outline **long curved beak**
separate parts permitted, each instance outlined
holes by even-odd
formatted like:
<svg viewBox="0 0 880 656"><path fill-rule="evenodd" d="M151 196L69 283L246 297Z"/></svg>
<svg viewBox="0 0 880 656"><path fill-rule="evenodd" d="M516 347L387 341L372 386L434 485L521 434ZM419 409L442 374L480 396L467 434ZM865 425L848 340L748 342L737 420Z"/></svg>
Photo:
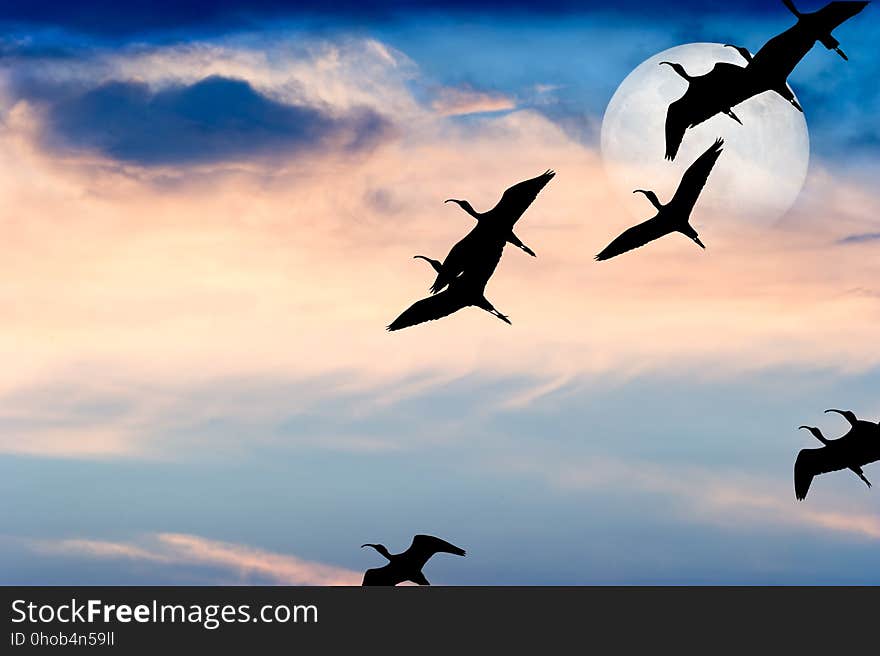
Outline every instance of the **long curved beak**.
<svg viewBox="0 0 880 656"><path fill-rule="evenodd" d="M799 426L798 429L803 429L810 430L810 431L814 430L814 427L807 426L805 425L801 425L803 426Z"/></svg>
<svg viewBox="0 0 880 656"><path fill-rule="evenodd" d="M843 414L845 413L841 410L837 409L829 409L823 412L826 413L832 413Z"/></svg>
<svg viewBox="0 0 880 656"><path fill-rule="evenodd" d="M459 200L455 199L448 199L444 201L444 204L451 202L457 203L461 202Z"/></svg>

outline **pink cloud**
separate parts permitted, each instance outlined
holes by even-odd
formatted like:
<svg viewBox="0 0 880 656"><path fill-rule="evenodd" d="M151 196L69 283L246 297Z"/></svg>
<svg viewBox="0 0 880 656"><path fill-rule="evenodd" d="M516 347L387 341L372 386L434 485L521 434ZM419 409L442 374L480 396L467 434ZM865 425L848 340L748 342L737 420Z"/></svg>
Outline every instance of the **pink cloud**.
<svg viewBox="0 0 880 656"><path fill-rule="evenodd" d="M696 218L707 252L673 236L611 262L596 264L591 257L633 221L608 187L599 155L538 113L519 110L462 125L419 107L405 85L417 72L400 52L368 44L314 47L306 56L271 62L231 47L158 50L102 63L109 75L139 72L158 85L169 74L157 62L171 62L179 79L217 73L241 77L275 98L297 93L341 109L354 104L377 106L387 98L406 120L402 137L369 155L322 155L270 169L259 165L142 169L92 157L62 159L40 149L41 116L24 102L11 108L0 131L0 225L0 307L5 307L0 345L0 414L16 413L15 392L88 370L88 384L111 384L138 403L134 416L111 425L81 427L66 434L47 427L0 442L2 451L84 455L140 453L176 391L212 381L251 378L305 381L344 376L346 391L386 389L387 403L476 372L485 377L528 376L537 379L534 393L510 401L515 406L528 403L567 381L598 376L626 377L649 371L721 377L780 364L858 372L880 364L876 343L880 258L870 257L874 244L834 246L845 235L868 232L880 209L869 191L815 169L808 203L776 226L750 226L698 212ZM383 326L427 291L431 271L412 255L442 256L473 224L473 219L442 200L467 197L479 210L493 206L507 186L552 167L559 172L517 226L517 232L539 255L535 260L509 248L486 294L514 323L510 328L476 309L390 336ZM339 392L315 385L314 395Z"/></svg>
<svg viewBox="0 0 880 656"><path fill-rule="evenodd" d="M343 568L307 560L290 555L274 553L244 545L212 540L188 534L161 533L147 536L136 542L118 542L82 539L70 539L34 542L33 547L40 552L105 560L127 560L151 562L160 565L195 565L215 567L228 571L236 581L249 581L254 575L278 585L328 586L337 585L360 585L363 574Z"/></svg>
<svg viewBox="0 0 880 656"><path fill-rule="evenodd" d="M453 116L489 112L512 110L516 108L516 101L500 93L477 90L467 86L463 87L446 87L440 88L431 104L432 109L442 116Z"/></svg>

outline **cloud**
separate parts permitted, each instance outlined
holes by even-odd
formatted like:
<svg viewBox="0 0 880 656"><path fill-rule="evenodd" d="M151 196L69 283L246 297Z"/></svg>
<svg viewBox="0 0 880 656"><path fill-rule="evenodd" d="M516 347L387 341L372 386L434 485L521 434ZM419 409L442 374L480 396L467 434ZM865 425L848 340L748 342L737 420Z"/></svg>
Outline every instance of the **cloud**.
<svg viewBox="0 0 880 656"><path fill-rule="evenodd" d="M188 164L307 154L316 149L360 150L374 145L390 132L390 122L371 109L361 108L339 116L315 107L277 102L258 93L247 81L212 75L189 85L175 85L154 91L144 82L115 81L75 93L43 87L34 99L46 105L46 127L51 145L94 151L123 162L145 165Z"/></svg>
<svg viewBox="0 0 880 656"><path fill-rule="evenodd" d="M878 278L880 263L828 243L870 230L880 206L869 189L814 166L804 203L777 225L745 225L705 211L697 220L710 250L703 252L674 235L610 263L595 264L591 257L633 221L608 187L600 155L536 111L519 110L458 121L439 115L413 98L412 81L430 86L405 55L373 40L314 43L276 52L277 57L228 43L119 52L56 68L38 62L28 74L94 90L115 79L140 79L151 89L132 92L150 103L166 89L177 89L166 101L180 111L191 88L210 76L249 81L232 85L249 102L332 108L332 115L346 115L353 107L389 108L401 135L358 158L334 149L316 149L308 158L280 155L275 165L144 167L92 152L62 157L45 147L43 114L30 102L11 102L0 128L0 218L4 236L0 248L0 305L6 309L0 343L0 392L7 427L3 450L89 457L161 453L155 434L205 430L197 421L217 411L210 397L194 395L184 413L168 399L229 384L278 380L328 399L352 389L395 400L474 374L488 380L526 376L530 391L511 400L511 408L531 402L570 380L628 378L649 372L686 373L697 380L780 366L852 373L880 365L875 343L880 306L875 295L847 293ZM390 336L383 327L409 304L425 295L431 271L412 255L443 256L474 222L444 198L468 198L479 211L493 206L505 188L551 167L559 172L516 227L521 238L538 252L537 260L508 248L486 294L514 323L509 328L476 308ZM92 415L69 407L54 418L54 401L104 385L131 407L117 416L101 404ZM382 438L341 428L334 436L341 447L387 448ZM24 394L64 384L63 394Z"/></svg>
<svg viewBox="0 0 880 656"><path fill-rule="evenodd" d="M462 87L443 87L436 92L435 97L431 104L432 109L443 116L454 116L488 112L508 111L517 108L514 100L500 93L476 90L468 86Z"/></svg>
<svg viewBox="0 0 880 656"><path fill-rule="evenodd" d="M659 466L649 462L628 462L611 458L592 458L588 467L572 462L508 461L507 466L541 476L551 485L569 490L614 489L624 486L629 490L665 497L671 509L685 520L729 528L733 526L793 527L798 529L836 533L861 539L880 540L880 519L871 513L845 512L816 508L817 500L799 503L794 500L793 489L786 487L784 483L714 468L674 465Z"/></svg>
<svg viewBox="0 0 880 656"><path fill-rule="evenodd" d="M135 542L118 542L84 539L41 540L31 542L32 548L40 553L103 560L125 560L142 561L159 565L207 566L227 571L229 580L241 584L263 582L278 585L315 586L360 585L362 573L289 555L279 554L243 545L213 540L193 535L170 533L158 533L146 536Z"/></svg>
<svg viewBox="0 0 880 656"><path fill-rule="evenodd" d="M837 243L842 245L849 244L855 244L868 243L880 240L880 233L873 232L871 233L865 233L849 235L838 240Z"/></svg>

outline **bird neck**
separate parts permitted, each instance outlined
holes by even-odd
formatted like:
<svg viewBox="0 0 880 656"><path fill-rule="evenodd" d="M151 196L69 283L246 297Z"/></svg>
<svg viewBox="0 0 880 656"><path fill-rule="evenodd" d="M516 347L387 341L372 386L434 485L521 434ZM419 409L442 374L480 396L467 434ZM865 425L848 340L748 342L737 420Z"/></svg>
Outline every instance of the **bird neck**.
<svg viewBox="0 0 880 656"><path fill-rule="evenodd" d="M374 545L375 550L386 558L390 561L393 558L385 546L381 544L377 544L379 545Z"/></svg>
<svg viewBox="0 0 880 656"><path fill-rule="evenodd" d="M827 445L829 442L824 436L819 428L815 427L804 427L818 439L823 444Z"/></svg>
<svg viewBox="0 0 880 656"><path fill-rule="evenodd" d="M479 221L482 217L482 214L477 212L471 205L468 201L464 200L462 201L456 201L463 210Z"/></svg>
<svg viewBox="0 0 880 656"><path fill-rule="evenodd" d="M677 74L690 83L694 78L688 74L682 65L678 63L668 62L661 62L671 67Z"/></svg>

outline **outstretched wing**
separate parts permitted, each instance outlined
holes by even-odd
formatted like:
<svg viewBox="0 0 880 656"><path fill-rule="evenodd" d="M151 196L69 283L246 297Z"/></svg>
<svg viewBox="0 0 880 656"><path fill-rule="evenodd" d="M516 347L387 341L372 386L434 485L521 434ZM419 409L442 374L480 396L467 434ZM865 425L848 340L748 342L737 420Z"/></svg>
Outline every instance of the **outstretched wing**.
<svg viewBox="0 0 880 656"><path fill-rule="evenodd" d="M828 4L810 15L821 28L830 32L847 20L860 13L870 2L861 1L835 1Z"/></svg>
<svg viewBox="0 0 880 656"><path fill-rule="evenodd" d="M448 289L438 294L418 301L406 310L387 327L387 331L395 331L430 321L436 320L451 315L465 306Z"/></svg>
<svg viewBox="0 0 880 656"><path fill-rule="evenodd" d="M679 211L689 215L700 195L714 166L723 150L723 139L717 139L686 171L675 194L669 204L677 207Z"/></svg>
<svg viewBox="0 0 880 656"><path fill-rule="evenodd" d="M849 468L850 464L847 459L843 450L832 446L815 449L804 449L799 452L794 467L794 481L796 496L799 501L805 499L813 478L818 475Z"/></svg>
<svg viewBox="0 0 880 656"><path fill-rule="evenodd" d="M460 556L466 556L466 551L446 541L436 537L427 535L416 535L413 539L412 543L405 553L407 557L421 569L428 560L436 553L448 553Z"/></svg>
<svg viewBox="0 0 880 656"><path fill-rule="evenodd" d="M594 258L598 261L604 261L626 252L643 246L671 232L665 223L658 216L628 229L611 242L608 246Z"/></svg>
<svg viewBox="0 0 880 656"><path fill-rule="evenodd" d="M362 582L362 586L395 586L400 581L395 581L389 565L385 565L384 567L371 569L366 571Z"/></svg>
<svg viewBox="0 0 880 656"><path fill-rule="evenodd" d="M674 160L677 155L686 131L691 124L692 104L691 97L687 91L680 99L670 104L668 108L665 125L666 151L665 155L666 159L670 161Z"/></svg>
<svg viewBox="0 0 880 656"><path fill-rule="evenodd" d="M539 176L516 184L506 190L498 203L491 211L493 217L500 217L509 222L510 229L533 202L541 191L555 175L555 171L549 170Z"/></svg>

